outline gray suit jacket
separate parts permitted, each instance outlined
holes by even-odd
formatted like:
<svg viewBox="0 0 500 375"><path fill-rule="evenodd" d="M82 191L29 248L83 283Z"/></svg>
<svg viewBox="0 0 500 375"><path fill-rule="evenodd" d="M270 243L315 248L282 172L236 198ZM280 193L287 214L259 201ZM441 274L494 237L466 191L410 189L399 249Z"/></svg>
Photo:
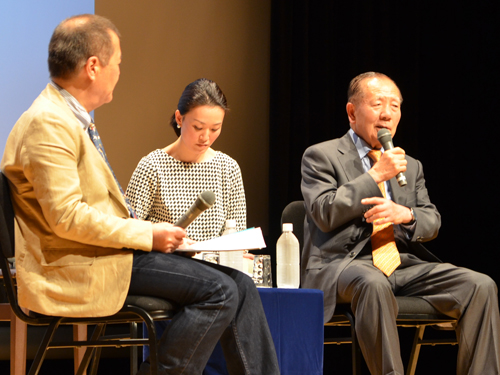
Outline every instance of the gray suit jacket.
<svg viewBox="0 0 500 375"><path fill-rule="evenodd" d="M382 196L380 189L371 176L364 172L357 150L348 132L344 137L311 146L305 151L302 162L302 182L301 187L306 207L306 215L304 231L304 246L301 265L301 279L302 287L324 290L324 303L325 321L329 320L333 314L336 302L337 280L341 272L351 261L355 259L369 240L373 229L372 224L366 222L362 214L370 207L360 204L363 198ZM407 186L400 188L395 178L389 181L392 191L393 200L400 205L413 208L417 220L415 230L411 240L406 240L400 228L396 227L396 237L407 242L409 252L414 254L424 261L440 261L420 243L436 238L440 225L440 215L435 207L430 201L425 184L421 162L406 155L408 163L406 172Z"/></svg>

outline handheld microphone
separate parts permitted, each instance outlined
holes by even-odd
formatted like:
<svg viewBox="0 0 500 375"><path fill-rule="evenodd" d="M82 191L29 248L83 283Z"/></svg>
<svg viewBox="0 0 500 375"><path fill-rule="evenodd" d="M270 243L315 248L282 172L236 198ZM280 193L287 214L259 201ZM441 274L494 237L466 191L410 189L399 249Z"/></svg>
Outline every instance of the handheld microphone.
<svg viewBox="0 0 500 375"><path fill-rule="evenodd" d="M195 220L203 211L211 207L214 203L216 198L214 193L210 191L204 191L199 195L194 203L184 215L180 217L174 225L184 228L184 229L188 227L191 222Z"/></svg>
<svg viewBox="0 0 500 375"><path fill-rule="evenodd" d="M382 146L383 146L384 150L389 150L394 148L394 146L392 140L392 136L389 130L387 129L382 129L377 132L377 137ZM406 175L402 172L401 172L397 174L396 178L398 183L400 187L407 185Z"/></svg>

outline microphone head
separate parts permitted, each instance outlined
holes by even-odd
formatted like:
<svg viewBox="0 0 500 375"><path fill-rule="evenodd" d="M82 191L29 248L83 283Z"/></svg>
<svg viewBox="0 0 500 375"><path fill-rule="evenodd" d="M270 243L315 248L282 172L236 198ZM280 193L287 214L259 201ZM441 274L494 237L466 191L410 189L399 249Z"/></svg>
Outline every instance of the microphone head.
<svg viewBox="0 0 500 375"><path fill-rule="evenodd" d="M379 141L382 145L387 142L390 141L392 141L392 136L391 132L387 129L384 128L384 129L379 130L377 134L377 137Z"/></svg>
<svg viewBox="0 0 500 375"><path fill-rule="evenodd" d="M216 198L214 193L211 191L203 191L198 197L197 201L197 205L200 210L205 210L211 207L214 203Z"/></svg>

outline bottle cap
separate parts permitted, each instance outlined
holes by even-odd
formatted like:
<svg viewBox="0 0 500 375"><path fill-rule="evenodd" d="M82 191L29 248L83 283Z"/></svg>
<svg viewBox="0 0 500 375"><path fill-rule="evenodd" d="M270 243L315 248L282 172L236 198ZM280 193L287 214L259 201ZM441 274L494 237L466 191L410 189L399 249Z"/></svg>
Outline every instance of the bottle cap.
<svg viewBox="0 0 500 375"><path fill-rule="evenodd" d="M226 221L226 226L225 224L226 229L229 228L236 228L236 220L234 219L229 219L227 220Z"/></svg>
<svg viewBox="0 0 500 375"><path fill-rule="evenodd" d="M293 224L291 223L283 223L283 225L282 230L284 231L288 231L292 232L293 230Z"/></svg>

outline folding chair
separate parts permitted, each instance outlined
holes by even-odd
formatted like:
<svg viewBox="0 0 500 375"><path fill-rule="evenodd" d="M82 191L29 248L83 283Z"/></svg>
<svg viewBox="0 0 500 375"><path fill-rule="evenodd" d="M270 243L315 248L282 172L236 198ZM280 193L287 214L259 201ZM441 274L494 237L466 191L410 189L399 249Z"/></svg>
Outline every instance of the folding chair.
<svg viewBox="0 0 500 375"><path fill-rule="evenodd" d="M29 326L48 326L30 369L29 375L38 374L48 349L65 348L86 348L76 375L83 375L93 358L90 374L96 374L102 347L131 347L131 373L135 374L137 367L137 346L149 345L150 351L151 374L156 375L158 371L156 336L154 321L171 319L176 312L176 307L168 301L158 298L143 296L128 296L122 309L114 315L97 318L83 317L75 318L46 316L32 313L25 313L18 304L16 288L16 280L8 259L15 257L14 236L14 215L7 178L0 171L0 264L10 306L16 317ZM54 340L54 334L60 325L96 325L90 339L56 342ZM130 334L122 335L105 335L106 325L111 324L123 324L124 322L130 324ZM137 323L145 323L149 338L137 338Z"/></svg>
<svg viewBox="0 0 500 375"><path fill-rule="evenodd" d="M399 311L396 322L397 326L406 327L416 327L416 332L414 338L411 354L406 374L411 375L415 374L416 367L421 346L426 345L450 344L453 345L457 344L456 339L423 339L426 326L442 327L451 328L453 323L456 323L456 320L440 313L424 299L416 297L406 297L396 296ZM325 344L344 344L348 343L352 344L352 366L354 375L360 375L361 371L362 355L357 338L355 330L355 318L352 312L349 304L337 304L334 314L324 326L350 326L351 337L339 337L325 338ZM294 229L294 233L299 240L301 252L303 247L304 222L306 214L304 201L295 201L288 204L283 211L281 221L283 223L293 223Z"/></svg>

